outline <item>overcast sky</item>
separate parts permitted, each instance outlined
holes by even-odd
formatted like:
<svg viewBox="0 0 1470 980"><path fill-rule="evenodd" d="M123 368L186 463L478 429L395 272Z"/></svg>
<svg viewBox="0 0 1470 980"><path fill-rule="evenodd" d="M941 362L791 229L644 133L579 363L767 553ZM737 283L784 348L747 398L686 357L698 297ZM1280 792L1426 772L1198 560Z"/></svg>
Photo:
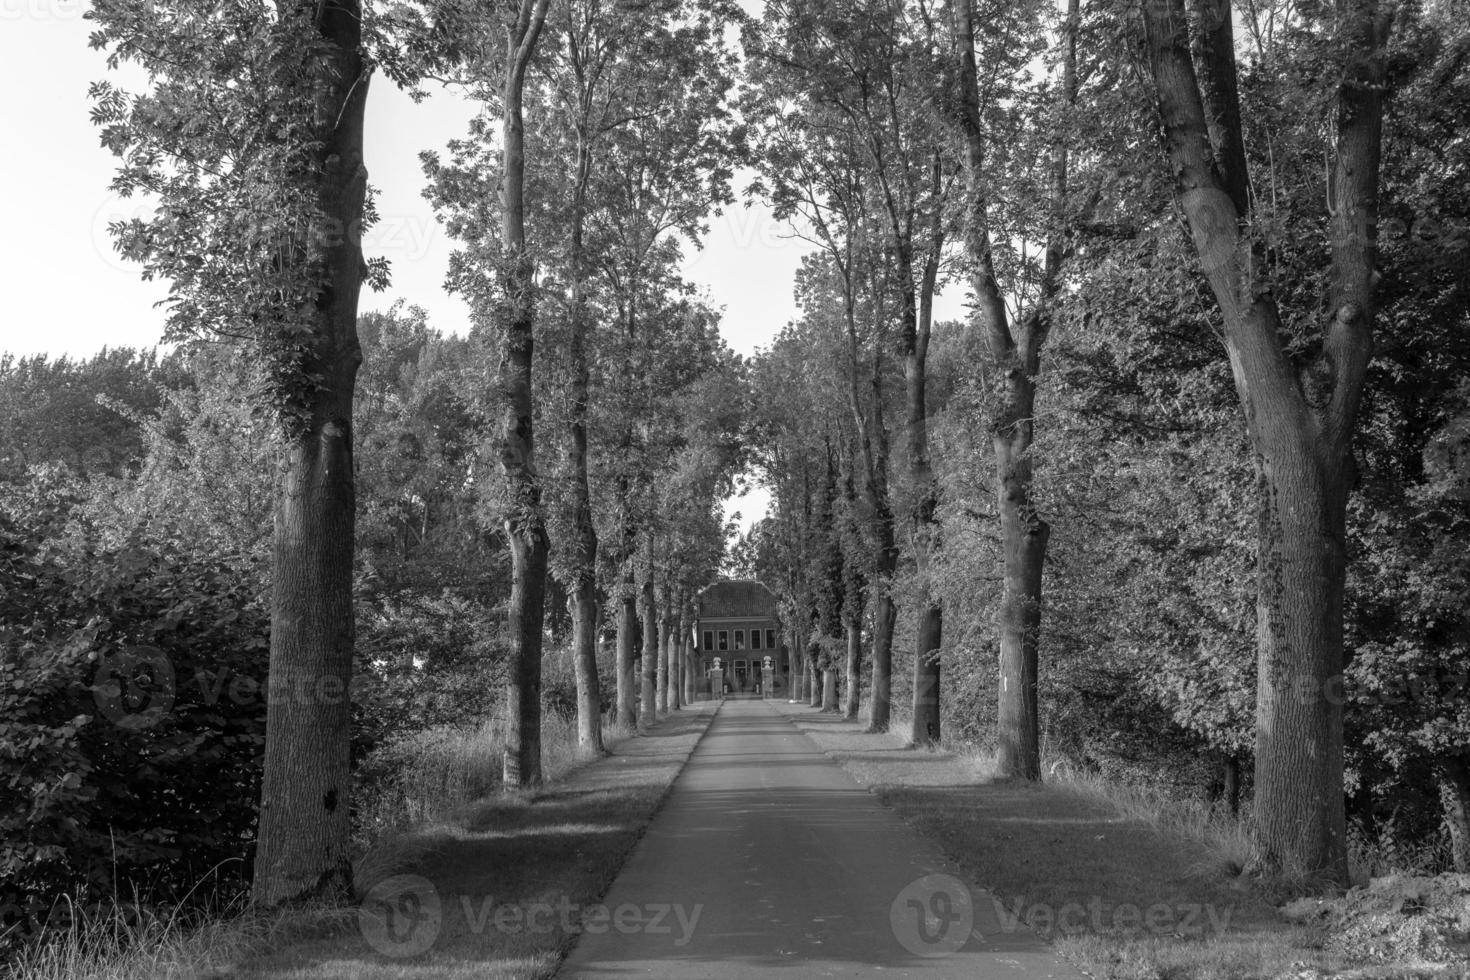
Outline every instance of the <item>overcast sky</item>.
<svg viewBox="0 0 1470 980"><path fill-rule="evenodd" d="M119 259L106 232L108 221L136 214L139 204L108 192L116 160L99 145L98 132L89 120L88 83L108 76L102 54L87 48L88 26L79 0L0 0L0 184L5 202L0 230L0 269L5 277L4 302L0 309L0 351L85 355L107 346L150 346L159 340L163 315L153 305L166 295L166 284L142 282L137 267ZM447 93L416 105L382 76L374 79L368 102L366 157L382 220L366 237L365 252L391 259L393 283L387 293L364 293L363 310L385 308L399 298L426 308L433 326L457 334L469 326L465 304L441 288L452 243L440 229L421 193L424 181L417 154L463 134L473 109ZM793 278L806 245L793 239L762 204L755 202L714 219L704 250L690 254L684 271L724 312L721 331L732 348L745 355L766 344L796 312L792 297ZM940 320L961 315L959 290L953 290L936 305ZM764 511L764 498L753 496L739 506L747 522Z"/></svg>

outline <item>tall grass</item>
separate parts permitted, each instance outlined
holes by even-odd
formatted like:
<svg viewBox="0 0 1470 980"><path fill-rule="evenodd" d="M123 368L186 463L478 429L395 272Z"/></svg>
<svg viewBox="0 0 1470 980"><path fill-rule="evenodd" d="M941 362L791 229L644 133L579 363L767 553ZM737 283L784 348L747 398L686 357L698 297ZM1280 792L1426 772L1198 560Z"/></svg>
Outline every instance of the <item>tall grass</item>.
<svg viewBox="0 0 1470 980"><path fill-rule="evenodd" d="M358 788L358 840L363 847L386 835L451 818L466 805L503 790L503 760L506 742L503 725L499 720L468 727L446 726L415 733L372 754L363 768L375 774L371 782ZM578 745L575 719L550 711L543 716L541 732L544 780L557 780L587 758ZM611 714L603 718L604 740L610 746L630 734L613 725Z"/></svg>
<svg viewBox="0 0 1470 980"><path fill-rule="evenodd" d="M287 936L339 926L348 920L348 912L324 907L300 908L264 915L253 913L242 896L207 916L184 917L177 910L163 911L134 902L87 906L68 904L57 910L39 939L19 949L9 963L0 965L0 976L10 980L195 980L203 976L221 975L244 956L279 945Z"/></svg>
<svg viewBox="0 0 1470 980"><path fill-rule="evenodd" d="M1083 770L1062 759L1051 759L1043 767L1048 784L1084 798L1107 804L1122 816L1145 824L1163 833L1187 840L1201 849L1202 859L1197 872L1238 876L1251 867L1256 853L1247 816L1231 814L1224 809L1196 798L1182 798L1161 787L1128 783Z"/></svg>

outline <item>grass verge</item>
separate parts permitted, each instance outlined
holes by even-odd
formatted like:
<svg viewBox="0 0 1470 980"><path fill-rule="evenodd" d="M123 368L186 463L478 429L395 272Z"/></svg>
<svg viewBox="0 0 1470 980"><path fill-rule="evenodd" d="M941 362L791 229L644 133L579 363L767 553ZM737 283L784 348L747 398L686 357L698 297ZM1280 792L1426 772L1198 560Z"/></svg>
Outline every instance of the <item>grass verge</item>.
<svg viewBox="0 0 1470 980"><path fill-rule="evenodd" d="M1041 785L993 779L988 757L945 750L913 750L896 734L865 734L862 725L802 706L780 703L779 710L919 832L934 841L978 883L1006 908L1006 918L1023 924L1054 943L1058 951L1087 976L1109 980L1235 980L1465 976L1463 968L1417 962L1362 965L1324 951L1322 931L1286 922L1265 892L1239 873L1248 862L1250 842L1238 826L1219 823L1188 807L1137 791L1083 779L1065 779Z"/></svg>

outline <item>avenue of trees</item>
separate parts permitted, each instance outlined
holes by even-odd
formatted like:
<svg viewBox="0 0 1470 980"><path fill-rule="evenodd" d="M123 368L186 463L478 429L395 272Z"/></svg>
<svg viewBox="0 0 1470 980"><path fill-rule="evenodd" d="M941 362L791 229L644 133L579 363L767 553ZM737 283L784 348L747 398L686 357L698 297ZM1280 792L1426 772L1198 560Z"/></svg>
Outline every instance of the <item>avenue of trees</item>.
<svg viewBox="0 0 1470 980"><path fill-rule="evenodd" d="M1053 763L1210 797L1252 821L1260 869L1340 886L1354 844L1389 841L1416 866L1470 871L1470 522L1470 238L1470 24L1462 0L1296 2L773 0L754 15L725 0L498 0L490 4L95 0L93 44L147 79L141 92L95 82L93 120L119 163L113 189L156 203L156 213L111 228L119 252L170 286L162 336L173 350L0 360L0 825L0 931L44 919L61 895L135 889L175 902L210 873L263 906L348 898L367 792L390 781L394 747L427 730L497 723L503 750L485 788L540 784L551 715L569 720L581 755L600 755L607 725L641 730L696 695L690 630L697 591L726 569L760 578L779 595L793 696L912 741L993 747L1001 775L1037 781ZM382 85L458 91L478 108L467 133L422 155L426 195L455 246L446 284L472 311L468 336L443 336L413 306L368 313L361 293L392 276L360 243L375 214L364 137L366 99ZM795 283L799 316L751 359L736 357L680 263L744 183L811 245ZM751 477L771 490L772 509L730 548L721 503ZM962 322L937 319L936 297L957 289L971 300Z"/></svg>
<svg viewBox="0 0 1470 980"><path fill-rule="evenodd" d="M1260 870L1283 869L1326 884L1347 881L1350 848L1384 840L1440 866L1470 867L1470 797L1467 793L1464 440L1466 329L1466 9L1455 3L1236 4L1214 0L999 5L836 2L770 4L746 28L748 83L743 96L761 192L812 246L797 285L800 314L753 363L751 450L774 492L773 511L736 549L741 564L780 592L800 697L923 743L941 737L993 747L1001 775L1038 780L1047 756L1250 811ZM942 289L965 291L970 309L963 322L933 323L933 296Z"/></svg>

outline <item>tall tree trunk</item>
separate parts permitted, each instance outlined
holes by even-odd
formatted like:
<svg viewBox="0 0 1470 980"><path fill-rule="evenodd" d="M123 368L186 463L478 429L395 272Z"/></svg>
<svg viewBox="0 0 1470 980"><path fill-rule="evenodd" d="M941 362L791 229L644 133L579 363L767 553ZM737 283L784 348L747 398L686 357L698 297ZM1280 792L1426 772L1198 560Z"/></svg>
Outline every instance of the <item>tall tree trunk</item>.
<svg viewBox="0 0 1470 980"><path fill-rule="evenodd" d="M685 614L688 625L684 630L685 642L684 681L684 700L686 704L692 704L696 699L696 687L699 675L698 663L700 654L695 650L691 632L698 626L693 606L686 606Z"/></svg>
<svg viewBox="0 0 1470 980"><path fill-rule="evenodd" d="M637 606L635 587L630 575L623 583L617 627L616 676L616 721L619 726L630 729L635 728L637 724L635 663L636 658Z"/></svg>
<svg viewBox="0 0 1470 980"><path fill-rule="evenodd" d="M997 768L1000 775L1040 780L1039 718L1037 694L1044 561L1051 528L1035 509L1032 497L1035 400L1041 350L1050 327L1051 308L1059 283L1065 240L1068 159L1064 118L1052 121L1049 224L1040 291L1031 312L1012 331L994 269L989 236L984 133L981 122L971 7L968 2L955 4L955 32L960 55L963 130L966 138L969 183L966 240L976 304L976 327L988 351L985 371L1000 394L991 421L1003 563L997 704ZM1069 0L1066 23L1060 37L1062 72L1058 110L1067 110L1075 103L1077 87L1076 60L1077 0Z"/></svg>
<svg viewBox="0 0 1470 980"><path fill-rule="evenodd" d="M275 499L272 611L269 659L269 690L284 694L268 698L261 801L252 891L255 902L266 907L317 897L343 899L351 888L349 803L351 720L350 688L355 642L352 596L355 501L353 450L353 402L356 373L362 358L355 323L364 261L355 236L319 236L335 239L309 261L320 262L325 287L316 300L303 380L308 399L305 419L287 420L287 443ZM324 217L341 229L360 226L368 182L363 157L364 110L369 73L361 52L360 9L356 0L338 0L320 7L315 28L322 42L314 123L323 140L318 200Z"/></svg>
<svg viewBox="0 0 1470 980"><path fill-rule="evenodd" d="M505 348L497 381L504 403L498 438L499 460L510 504L504 525L512 556L512 584L508 616L512 651L505 705L506 716L504 784L509 787L535 786L541 782L541 664L545 590L549 545L541 504L541 489L534 461L533 331L534 326L533 265L525 241L525 151L522 103L525 74L540 34L549 0L522 0L518 17L508 35L509 55L502 93L503 119L502 241L507 257L501 315L505 326Z"/></svg>
<svg viewBox="0 0 1470 980"><path fill-rule="evenodd" d="M786 657L790 687L789 700L796 702L803 700L804 696L804 674L798 653L798 649L795 632L788 629L785 633L787 642L786 647Z"/></svg>
<svg viewBox="0 0 1470 980"><path fill-rule="evenodd" d="M921 586L920 606L917 614L913 686L913 711L910 742L917 746L937 744L941 738L941 674L940 655L942 611L928 580L931 557L937 545L937 490L928 453L926 382L927 358L932 319L932 299L937 275L939 246L938 213L933 216L933 241L925 261L916 310L910 259L901 258L905 287L905 361L908 468L915 495L912 517L915 558ZM940 179L935 161L935 182Z"/></svg>
<svg viewBox="0 0 1470 980"><path fill-rule="evenodd" d="M688 626L681 599L675 603L679 614L674 621L676 625L670 648L669 710L679 710L683 702L682 680L683 668L686 652L686 643Z"/></svg>
<svg viewBox="0 0 1470 980"><path fill-rule="evenodd" d="M809 706L819 708L822 704L822 685L819 678L817 658L809 647L804 658L805 662L805 673L808 696Z"/></svg>
<svg viewBox="0 0 1470 980"><path fill-rule="evenodd" d="M892 641L897 618L897 608L886 586L880 584L874 612L873 661L871 675L871 703L870 721L867 731L874 733L887 732L890 726L891 708ZM887 581L892 572L884 573L880 568L879 581Z"/></svg>
<svg viewBox="0 0 1470 980"><path fill-rule="evenodd" d="M642 589L643 643L641 666L641 679L638 724L640 728L648 728L656 723L656 689L658 648L658 615L650 560L646 579Z"/></svg>
<svg viewBox="0 0 1470 980"><path fill-rule="evenodd" d="M834 664L821 668L821 710L834 713L839 711L838 688L838 669Z"/></svg>
<svg viewBox="0 0 1470 980"><path fill-rule="evenodd" d="M848 621L845 625L846 651L845 662L845 684L842 700L842 714L845 719L857 719L860 710L861 678L861 619Z"/></svg>
<svg viewBox="0 0 1470 980"><path fill-rule="evenodd" d="M896 609L891 593L898 557L894 517L889 497L888 478L889 447L883 404L884 395L883 372L885 362L880 343L872 358L867 412L859 388L859 348L854 305L850 297L846 305L850 374L849 405L859 432L859 443L863 460L863 496L872 514L871 529L876 539L874 562L875 619L873 641L871 689L872 705L868 732L879 733L888 731L891 715L892 638L896 621ZM849 691L859 691L860 683L849 677ZM881 316L882 304L876 304L875 316Z"/></svg>
<svg viewBox="0 0 1470 980"><path fill-rule="evenodd" d="M573 654L577 702L578 747L586 754L601 755L605 752L601 727L601 694L596 655L598 605L596 595L596 572L598 541L591 511L588 460L589 363L587 345L590 326L585 296L585 269L584 234L585 192L590 170L590 151L583 139L578 144L571 236L571 333L569 347L571 378L568 454L572 518Z"/></svg>
<svg viewBox="0 0 1470 980"><path fill-rule="evenodd" d="M1440 759L1436 766L1445 822L1451 836L1451 856L1454 870L1460 874L1470 873L1470 763L1465 756L1447 756Z"/></svg>
<svg viewBox="0 0 1470 980"><path fill-rule="evenodd" d="M1261 259L1248 229L1251 203L1237 101L1230 8L1226 0L1201 0L1206 13L1193 57L1183 0L1144 4L1145 41L1180 203L1224 323L1225 341L1254 452L1258 484L1257 622L1258 682L1254 823L1263 863L1315 875L1327 883L1347 884L1341 703L1329 694L1343 664L1343 597L1346 571L1345 510L1352 476L1351 441L1372 341L1384 58L1391 19L1374 0L1339 0L1337 51L1344 60L1337 92L1336 140L1330 180L1331 308L1315 358L1304 365L1283 346L1283 322L1273 292L1258 289Z"/></svg>
<svg viewBox="0 0 1470 980"><path fill-rule="evenodd" d="M656 696L656 711L661 714L666 714L669 708L670 651L672 642L672 616L670 600L666 594L660 613L659 622L658 655L655 680Z"/></svg>

